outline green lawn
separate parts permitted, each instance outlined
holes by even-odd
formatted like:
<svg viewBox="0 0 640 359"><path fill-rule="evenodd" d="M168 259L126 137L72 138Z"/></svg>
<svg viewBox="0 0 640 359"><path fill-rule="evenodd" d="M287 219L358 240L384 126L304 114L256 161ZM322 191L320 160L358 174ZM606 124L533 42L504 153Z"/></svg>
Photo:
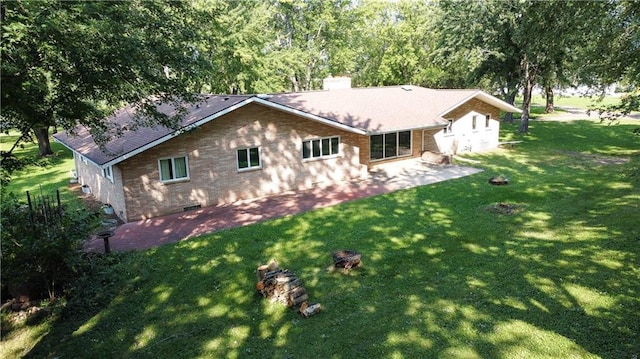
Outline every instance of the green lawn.
<svg viewBox="0 0 640 359"><path fill-rule="evenodd" d="M160 248L113 256L114 267L94 278L95 285L107 288L100 296L83 298L94 306L74 306L40 324L13 331L3 338L0 357L12 357L27 353L29 357L162 358L593 358L634 358L640 355L640 173L640 140L631 134L637 123L608 126L592 121L566 122L533 122L530 135L517 135L517 124L502 126L503 137L525 141L514 148L472 156L485 171L469 177L380 196L209 235ZM302 279L312 302L322 303L323 312L308 319L255 294L255 268L273 258ZM363 254L364 267L347 273L329 270L332 250L357 249ZM488 177L505 174L511 181L508 186L489 186Z"/></svg>
<svg viewBox="0 0 640 359"><path fill-rule="evenodd" d="M597 96L588 97L584 96L565 96L556 94L554 97L554 102L555 106L566 107L570 107L583 109L587 109L595 105L610 105L619 103L621 97L617 96L607 96L601 99ZM544 107L546 104L546 97L543 95L532 95L532 104L535 105Z"/></svg>
<svg viewBox="0 0 640 359"><path fill-rule="evenodd" d="M33 194L39 194L50 195L54 194L56 190L60 190L61 196L67 200L75 200L74 194L69 190L68 185L71 177L70 170L74 169L73 158L71 152L59 143L52 142L51 146L54 153L53 155L43 159L33 160L38 162L40 166L31 166L20 171L12 175L12 180L6 190L22 196L28 191ZM21 158L37 158L38 151L37 144L33 143L27 143L22 147L18 147L14 152L15 156ZM11 131L8 135L4 133L0 135L0 150L7 151L13 146L19 135L17 131Z"/></svg>
<svg viewBox="0 0 640 359"><path fill-rule="evenodd" d="M532 96L530 112L530 117L540 119L550 118L558 114L566 113L566 108L575 108L585 110L589 109L596 105L610 105L620 103L620 96L608 96L601 99L596 96L591 97L577 96L567 96L555 95L554 100L554 112L550 114L545 114L546 100L544 95L537 94ZM522 109L522 97L520 96L516 98L516 107ZM519 119L521 114L514 114L514 119ZM596 119L598 114L594 111L592 118Z"/></svg>

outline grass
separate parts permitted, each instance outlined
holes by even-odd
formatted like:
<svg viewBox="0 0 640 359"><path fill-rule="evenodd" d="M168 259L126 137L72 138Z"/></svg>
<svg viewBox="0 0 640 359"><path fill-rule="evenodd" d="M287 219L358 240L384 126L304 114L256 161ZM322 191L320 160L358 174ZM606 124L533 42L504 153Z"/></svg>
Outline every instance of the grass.
<svg viewBox="0 0 640 359"><path fill-rule="evenodd" d="M610 105L620 103L620 97L616 96L608 96L601 99L596 96L591 97L579 96L569 96L555 95L554 100L554 112L550 114L545 113L546 103L546 96L538 94L532 96L530 111L530 116L535 119L541 119L552 118L558 114L566 113L566 108L574 108L584 110L586 111L596 105ZM522 97L520 96L516 98L516 107L522 109ZM514 119L520 119L520 114L514 114ZM597 118L597 113L593 112L592 118Z"/></svg>
<svg viewBox="0 0 640 359"><path fill-rule="evenodd" d="M617 96L606 96L602 98L598 96L586 97L588 96L569 96L556 94L554 97L554 102L555 106L587 109L595 105L610 105L619 103L621 97ZM543 95L532 95L532 104L538 106L544 107L546 104L546 97Z"/></svg>
<svg viewBox="0 0 640 359"><path fill-rule="evenodd" d="M38 194L53 195L56 190L60 190L61 197L68 201L75 201L76 197L74 193L68 189L68 185L70 177L70 170L74 168L72 153L59 143L52 142L51 145L54 154L43 159L33 160L39 164L38 166L30 166L13 174L11 182L6 188L7 192L12 192L18 195L23 195L27 191L33 194ZM27 143L25 146L17 148L13 153L19 158L36 158L38 153L38 148L36 143ZM10 131L9 134L0 134L0 151L8 151L19 137L19 133L15 131Z"/></svg>
<svg viewBox="0 0 640 359"><path fill-rule="evenodd" d="M64 316L54 316L39 324L12 331L2 342L1 357L92 357L361 358L631 358L640 355L640 260L637 249L640 242L640 174L640 145L631 132L637 123L606 126L593 121L569 122L532 122L530 135L517 135L517 125L502 125L503 137L525 141L512 149L474 155L485 171L473 176L370 198L208 235L172 245L114 256L114 266L94 280L107 287L104 307L70 307ZM312 302L320 302L324 311L306 320L290 309L271 303L255 294L255 268L273 258L302 279ZM363 255L364 267L346 273L331 270L331 252L338 249L358 249ZM489 186L487 178L503 174L511 180L508 186ZM510 214L497 211L501 203L517 209ZM21 346L11 344L19 337L24 338Z"/></svg>

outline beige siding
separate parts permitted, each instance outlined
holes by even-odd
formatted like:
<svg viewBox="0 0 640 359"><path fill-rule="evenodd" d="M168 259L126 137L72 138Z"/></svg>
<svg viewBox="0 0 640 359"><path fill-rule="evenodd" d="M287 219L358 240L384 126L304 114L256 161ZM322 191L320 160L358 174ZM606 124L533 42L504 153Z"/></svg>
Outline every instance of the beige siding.
<svg viewBox="0 0 640 359"><path fill-rule="evenodd" d="M124 193L127 198L126 219L130 221L181 211L185 208L198 205L202 207L290 191L331 184L351 179L360 178L366 174L366 167L360 164L361 136L357 135L255 104L251 104L219 118L120 163L123 175ZM340 156L326 159L302 160L302 140L340 135ZM190 176L189 180L163 184L159 179L159 158L188 156ZM261 151L262 169L239 171L237 167L237 149L260 146Z"/></svg>

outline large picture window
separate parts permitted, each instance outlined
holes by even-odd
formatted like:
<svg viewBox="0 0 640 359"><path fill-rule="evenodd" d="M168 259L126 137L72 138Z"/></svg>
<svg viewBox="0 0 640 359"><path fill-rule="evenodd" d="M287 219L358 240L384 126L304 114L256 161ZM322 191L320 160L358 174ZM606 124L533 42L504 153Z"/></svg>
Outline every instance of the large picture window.
<svg viewBox="0 0 640 359"><path fill-rule="evenodd" d="M181 156L183 157L178 157L162 159L159 160L160 180L164 182L186 179L190 178L189 177L188 168L188 160L186 156Z"/></svg>
<svg viewBox="0 0 640 359"><path fill-rule="evenodd" d="M402 131L398 132L393 132L370 136L370 155L372 160L377 160L411 155L411 131Z"/></svg>
<svg viewBox="0 0 640 359"><path fill-rule="evenodd" d="M302 145L302 151L303 159L317 158L322 157L334 156L339 154L339 145L340 141L339 137L330 137L326 138L316 139L311 140L303 141Z"/></svg>
<svg viewBox="0 0 640 359"><path fill-rule="evenodd" d="M237 164L239 170L246 170L250 169L261 168L260 150L259 147L254 147L250 148L241 149L237 150Z"/></svg>

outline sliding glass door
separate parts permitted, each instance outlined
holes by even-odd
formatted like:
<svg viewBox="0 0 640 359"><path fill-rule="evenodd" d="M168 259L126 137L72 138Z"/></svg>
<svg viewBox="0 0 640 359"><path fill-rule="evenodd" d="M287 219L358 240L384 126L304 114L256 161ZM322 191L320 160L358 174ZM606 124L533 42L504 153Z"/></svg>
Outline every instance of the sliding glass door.
<svg viewBox="0 0 640 359"><path fill-rule="evenodd" d="M401 131L399 132L391 132L382 134L372 135L370 137L370 152L371 160L379 160L405 156L411 156L411 131Z"/></svg>

